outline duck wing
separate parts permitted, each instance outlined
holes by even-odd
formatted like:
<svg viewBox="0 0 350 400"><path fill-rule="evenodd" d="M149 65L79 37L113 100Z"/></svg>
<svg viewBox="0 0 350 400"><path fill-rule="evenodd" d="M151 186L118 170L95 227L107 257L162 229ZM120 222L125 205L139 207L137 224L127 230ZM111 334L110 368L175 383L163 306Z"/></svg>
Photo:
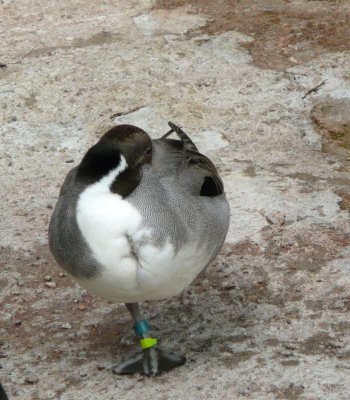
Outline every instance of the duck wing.
<svg viewBox="0 0 350 400"><path fill-rule="evenodd" d="M177 157L185 167L193 170L204 179L200 191L200 196L214 197L220 195L224 192L224 185L214 165L210 159L201 153L186 133L178 126L171 122L169 122L170 130L158 140L161 141L166 141L168 146L171 146L172 156ZM175 140L167 139L169 135L175 132L180 140Z"/></svg>

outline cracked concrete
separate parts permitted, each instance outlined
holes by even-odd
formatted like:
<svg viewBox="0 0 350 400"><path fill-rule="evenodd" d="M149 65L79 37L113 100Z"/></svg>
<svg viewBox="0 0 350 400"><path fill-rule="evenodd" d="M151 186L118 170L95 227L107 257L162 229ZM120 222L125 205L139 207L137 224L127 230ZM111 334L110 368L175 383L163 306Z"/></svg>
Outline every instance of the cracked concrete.
<svg viewBox="0 0 350 400"><path fill-rule="evenodd" d="M51 2L3 0L0 4L2 14L0 25L1 190L0 329L0 380L12 399L132 399L141 395L146 399L257 399L344 400L349 398L350 340L349 312L350 308L349 145L350 52L349 7L348 1L223 1L217 4L209 1L155 1ZM122 122L137 124L155 137L166 132L168 119L183 126L202 150L214 160L223 178L231 207L231 224L228 238L216 262L181 295L163 302L143 303L143 308L159 338L169 348L181 347L189 361L182 367L153 380L140 377L115 377L110 369L135 348L130 319L123 306L93 297L73 283L55 264L48 251L46 228L64 176L106 128Z"/></svg>

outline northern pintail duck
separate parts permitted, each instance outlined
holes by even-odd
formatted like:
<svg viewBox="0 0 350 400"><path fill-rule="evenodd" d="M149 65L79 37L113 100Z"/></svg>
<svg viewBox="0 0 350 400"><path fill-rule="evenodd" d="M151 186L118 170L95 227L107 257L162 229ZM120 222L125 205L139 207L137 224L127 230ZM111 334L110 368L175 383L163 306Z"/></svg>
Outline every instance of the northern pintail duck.
<svg viewBox="0 0 350 400"><path fill-rule="evenodd" d="M159 139L152 140L146 132L139 128L131 125L116 126L103 135L99 141L87 151L80 164L69 172L63 184L49 227L49 238L50 248L58 264L63 268L82 286L92 293L119 302L125 303L134 321L134 330L140 341L143 352L113 368L116 374L139 372L148 375L154 375L184 363L185 357L158 347L156 339L150 336L148 323L141 315L138 302L165 299L180 293L217 255L227 234L230 213L222 182L213 163L201 153L182 129L169 122L171 130ZM173 131L177 134L178 140L167 138Z"/></svg>

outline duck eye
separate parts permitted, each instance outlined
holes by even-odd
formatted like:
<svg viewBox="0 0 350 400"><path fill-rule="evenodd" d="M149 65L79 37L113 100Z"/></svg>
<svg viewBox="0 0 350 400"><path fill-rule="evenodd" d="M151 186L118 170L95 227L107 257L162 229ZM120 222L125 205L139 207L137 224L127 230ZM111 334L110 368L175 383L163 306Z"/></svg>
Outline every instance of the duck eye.
<svg viewBox="0 0 350 400"><path fill-rule="evenodd" d="M146 151L145 155L146 153L146 155L150 155L152 151L153 150L149 147Z"/></svg>

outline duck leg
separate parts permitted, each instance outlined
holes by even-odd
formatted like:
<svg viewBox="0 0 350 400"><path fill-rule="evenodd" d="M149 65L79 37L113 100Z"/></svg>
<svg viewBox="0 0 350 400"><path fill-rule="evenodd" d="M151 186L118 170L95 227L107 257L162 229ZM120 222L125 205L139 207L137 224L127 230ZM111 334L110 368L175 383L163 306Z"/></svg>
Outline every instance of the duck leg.
<svg viewBox="0 0 350 400"><path fill-rule="evenodd" d="M184 364L186 360L184 356L179 355L173 352L158 347L157 340L149 336L149 326L147 321L142 318L138 303L126 303L126 306L134 321L134 327L135 333L140 339L140 344L142 348L142 353L138 354L132 358L123 362L119 365L113 368L113 373L118 374L125 374L140 373L149 376L155 376L163 372Z"/></svg>

